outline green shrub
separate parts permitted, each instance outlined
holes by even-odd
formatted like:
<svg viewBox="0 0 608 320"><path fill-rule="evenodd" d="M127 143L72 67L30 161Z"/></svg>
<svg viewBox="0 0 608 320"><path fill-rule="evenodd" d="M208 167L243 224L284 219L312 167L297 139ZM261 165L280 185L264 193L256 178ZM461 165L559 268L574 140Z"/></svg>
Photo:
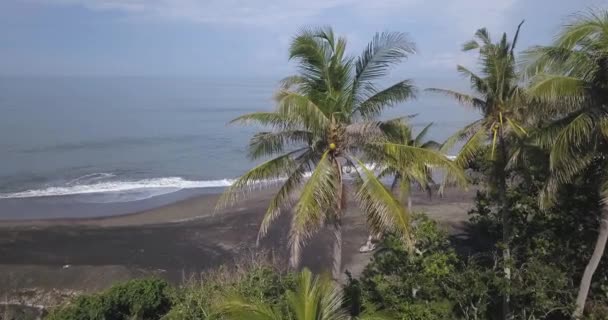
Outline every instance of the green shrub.
<svg viewBox="0 0 608 320"><path fill-rule="evenodd" d="M455 319L460 313L460 304L468 306L472 305L483 314L487 303L488 289L481 280L475 285L475 290L471 290L469 280L484 278L478 274L480 270L473 268L467 269L451 247L446 233L438 228L435 222L423 215L415 215L413 231L417 249L412 253L408 252L399 239L391 235L385 237L382 247L375 255L358 280L351 279L345 289L345 294L351 304L351 313L354 315L372 308L392 314L395 318L407 320L430 319Z"/></svg>
<svg viewBox="0 0 608 320"><path fill-rule="evenodd" d="M81 296L65 305L52 310L46 319L53 320L94 320L98 319L102 320L143 319L148 320L159 319L171 309L174 293L170 286L166 281L158 279L136 279L115 285L105 291L97 294Z"/></svg>
<svg viewBox="0 0 608 320"><path fill-rule="evenodd" d="M285 295L286 291L295 288L295 277L293 273L286 273L270 264L257 262L251 265L232 267L224 267L204 274L200 280L192 280L181 289L175 305L169 313L165 316L164 320L186 320L190 319L205 320L223 319L219 314L218 305L224 302L226 298L239 296L248 301L266 304L284 312L289 312L286 304Z"/></svg>

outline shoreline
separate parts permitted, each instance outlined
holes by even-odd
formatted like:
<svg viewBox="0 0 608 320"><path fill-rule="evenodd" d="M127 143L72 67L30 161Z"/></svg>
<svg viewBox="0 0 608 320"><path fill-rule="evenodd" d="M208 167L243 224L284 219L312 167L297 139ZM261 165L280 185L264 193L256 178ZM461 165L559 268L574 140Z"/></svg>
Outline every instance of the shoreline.
<svg viewBox="0 0 608 320"><path fill-rule="evenodd" d="M0 219L0 228L8 227L29 226L55 226L60 225L73 226L77 225L84 226L111 226L174 223L184 222L181 219L173 220L169 217L161 217L158 213L174 212L175 218L179 218L178 212L182 209L185 214L185 219L194 218L204 218L214 213L207 213L193 218L190 214L194 211L193 205L198 205L202 203L207 203L214 206L219 193L193 193L184 196L174 195L173 197L165 196L165 198L173 198L176 200L170 200L164 199L159 205L155 205L153 201L142 200L137 202L148 202L144 204L139 204L146 209L137 209L137 205L133 210L126 209L124 213L79 217L61 217L39 218L13 219ZM124 206L129 209L129 204Z"/></svg>
<svg viewBox="0 0 608 320"><path fill-rule="evenodd" d="M257 193L253 196L215 214L214 207L219 195L199 195L160 207L120 216L74 219L11 221L0 222L0 298L8 297L31 296L33 291L38 293L34 296L44 296L47 301L27 301L35 304L50 305L58 303L69 292L89 292L103 289L116 282L144 276L159 276L179 285L188 277L225 264L231 264L238 258L261 249L271 252L282 260L287 256L287 234L290 223L289 213L285 212L271 229L259 248L255 246L259 225L274 189L270 188ZM413 194L414 210L424 211L452 234L462 233L475 191L449 190L444 197L429 199L424 191ZM360 213L355 203L350 201L344 218L343 255L344 270L348 270L355 275L360 274L373 253L362 254L357 251L367 238L365 217ZM326 271L331 264L330 234L322 231L305 248L302 258L303 265L315 272Z"/></svg>

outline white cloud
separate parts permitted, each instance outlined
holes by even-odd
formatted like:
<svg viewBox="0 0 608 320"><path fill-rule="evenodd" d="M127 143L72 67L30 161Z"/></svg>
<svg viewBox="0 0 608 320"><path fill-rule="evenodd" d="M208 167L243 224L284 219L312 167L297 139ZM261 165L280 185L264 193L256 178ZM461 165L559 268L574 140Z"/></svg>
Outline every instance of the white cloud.
<svg viewBox="0 0 608 320"><path fill-rule="evenodd" d="M336 17L354 21L361 19L382 23L382 18L387 16L404 21L414 19L424 24L426 18L436 21L447 28L462 30L474 30L480 26L501 27L507 16L507 12L518 0L379 0L212 0L29 0L54 5L73 5L101 11L119 11L136 17L182 20L200 23L232 25L246 25L273 26L289 24L306 24L315 18L327 13L332 13Z"/></svg>
<svg viewBox="0 0 608 320"><path fill-rule="evenodd" d="M266 27L270 33L266 36L280 41L272 43L263 43L250 54L257 61L266 67L274 61L284 59L290 37L298 26L312 24L324 24L329 23L338 27L337 31L347 36L349 40L349 49L357 53L364 47L370 34L364 30L379 31L390 29L407 31L414 36L420 33L420 28L428 28L440 38L413 39L418 43L420 54L413 57L412 62L422 69L443 70L453 70L457 64L470 65L475 64L474 55L460 52L459 47L465 41L471 38L475 30L483 26L487 27L493 32L511 31L513 26L507 24L519 22L509 14L516 4L523 4L521 0L344 0L28 0L53 5L77 6L96 11L114 11L139 19L159 19L225 26L238 26L246 28L257 27Z"/></svg>
<svg viewBox="0 0 608 320"><path fill-rule="evenodd" d="M272 25L276 24L300 22L309 18L317 16L327 10L340 8L347 9L363 14L394 12L395 9L404 8L420 0L377 0L373 1L343 0L263 0L256 1L237 0L36 0L47 3L65 5L78 5L93 10L115 10L147 17L177 19L206 23L261 25Z"/></svg>
<svg viewBox="0 0 608 320"><path fill-rule="evenodd" d="M426 59L423 63L424 66L433 68L450 69L455 69L457 65L469 66L473 66L476 60L476 56L474 53L462 52L442 52L431 55L427 60Z"/></svg>
<svg viewBox="0 0 608 320"><path fill-rule="evenodd" d="M446 6L442 10L446 15L458 29L470 32L481 27L487 27L491 30L500 30L505 27L505 22L510 20L509 11L516 5L517 0L495 0L491 1L475 0L462 0L458 1L448 1Z"/></svg>

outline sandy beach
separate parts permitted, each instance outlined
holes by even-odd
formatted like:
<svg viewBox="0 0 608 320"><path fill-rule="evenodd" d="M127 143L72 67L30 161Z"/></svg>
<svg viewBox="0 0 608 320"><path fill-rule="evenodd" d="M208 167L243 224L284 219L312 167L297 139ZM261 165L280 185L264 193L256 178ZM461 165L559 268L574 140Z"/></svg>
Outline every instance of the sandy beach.
<svg viewBox="0 0 608 320"><path fill-rule="evenodd" d="M15 221L0 221L0 299L7 301L25 301L30 304L48 305L55 303L71 292L86 292L102 289L117 281L148 275L157 275L178 284L190 276L232 261L239 257L261 249L269 250L279 257L286 256L286 234L288 230L289 215L285 214L270 231L259 247L255 246L258 227L273 190L267 190L220 212L213 212L218 195L201 195L158 208L126 215L100 218ZM424 211L455 235L461 231L474 197L474 191L451 190L442 197L429 198L423 191L413 195L413 202L416 210ZM350 203L344 221L343 265L345 270L359 274L372 254L361 254L357 250L365 241L367 235L365 221L354 203ZM328 234L320 233L306 248L303 255L303 265L315 271L324 271L330 263Z"/></svg>

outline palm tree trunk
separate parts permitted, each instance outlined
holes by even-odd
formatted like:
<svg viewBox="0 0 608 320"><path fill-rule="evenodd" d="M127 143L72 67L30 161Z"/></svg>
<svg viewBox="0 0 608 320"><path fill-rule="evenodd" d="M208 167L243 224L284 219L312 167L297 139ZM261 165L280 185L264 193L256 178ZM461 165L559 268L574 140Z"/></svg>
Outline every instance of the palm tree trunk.
<svg viewBox="0 0 608 320"><path fill-rule="evenodd" d="M332 252L333 261L332 272L332 277L334 281L339 282L342 272L341 273L342 265L342 216L346 207L347 203L346 198L346 186L343 182L342 177L342 169L340 163L336 160L335 164L339 173L339 189L339 200L333 225L334 240Z"/></svg>
<svg viewBox="0 0 608 320"><path fill-rule="evenodd" d="M507 152L502 129L501 126L499 133L500 155L500 161L496 162L497 191L498 189L499 210L502 222L503 260L503 270L506 283L506 289L503 297L502 310L503 320L508 320L512 319L512 316L510 308L510 294L511 272L510 263L511 259L510 244L511 229L510 216L507 203L507 187L506 178Z"/></svg>
<svg viewBox="0 0 608 320"><path fill-rule="evenodd" d="M598 235L593 253L590 260L585 269L582 277L576 301L576 308L573 314L573 319L578 319L582 317L585 305L591 284L592 278L602 258L608 238L608 208L603 208Z"/></svg>
<svg viewBox="0 0 608 320"><path fill-rule="evenodd" d="M333 260L332 277L335 282L339 281L342 273L341 271L342 265L341 261L342 259L342 230L341 219L334 224L333 229L334 239L332 255L333 255Z"/></svg>

